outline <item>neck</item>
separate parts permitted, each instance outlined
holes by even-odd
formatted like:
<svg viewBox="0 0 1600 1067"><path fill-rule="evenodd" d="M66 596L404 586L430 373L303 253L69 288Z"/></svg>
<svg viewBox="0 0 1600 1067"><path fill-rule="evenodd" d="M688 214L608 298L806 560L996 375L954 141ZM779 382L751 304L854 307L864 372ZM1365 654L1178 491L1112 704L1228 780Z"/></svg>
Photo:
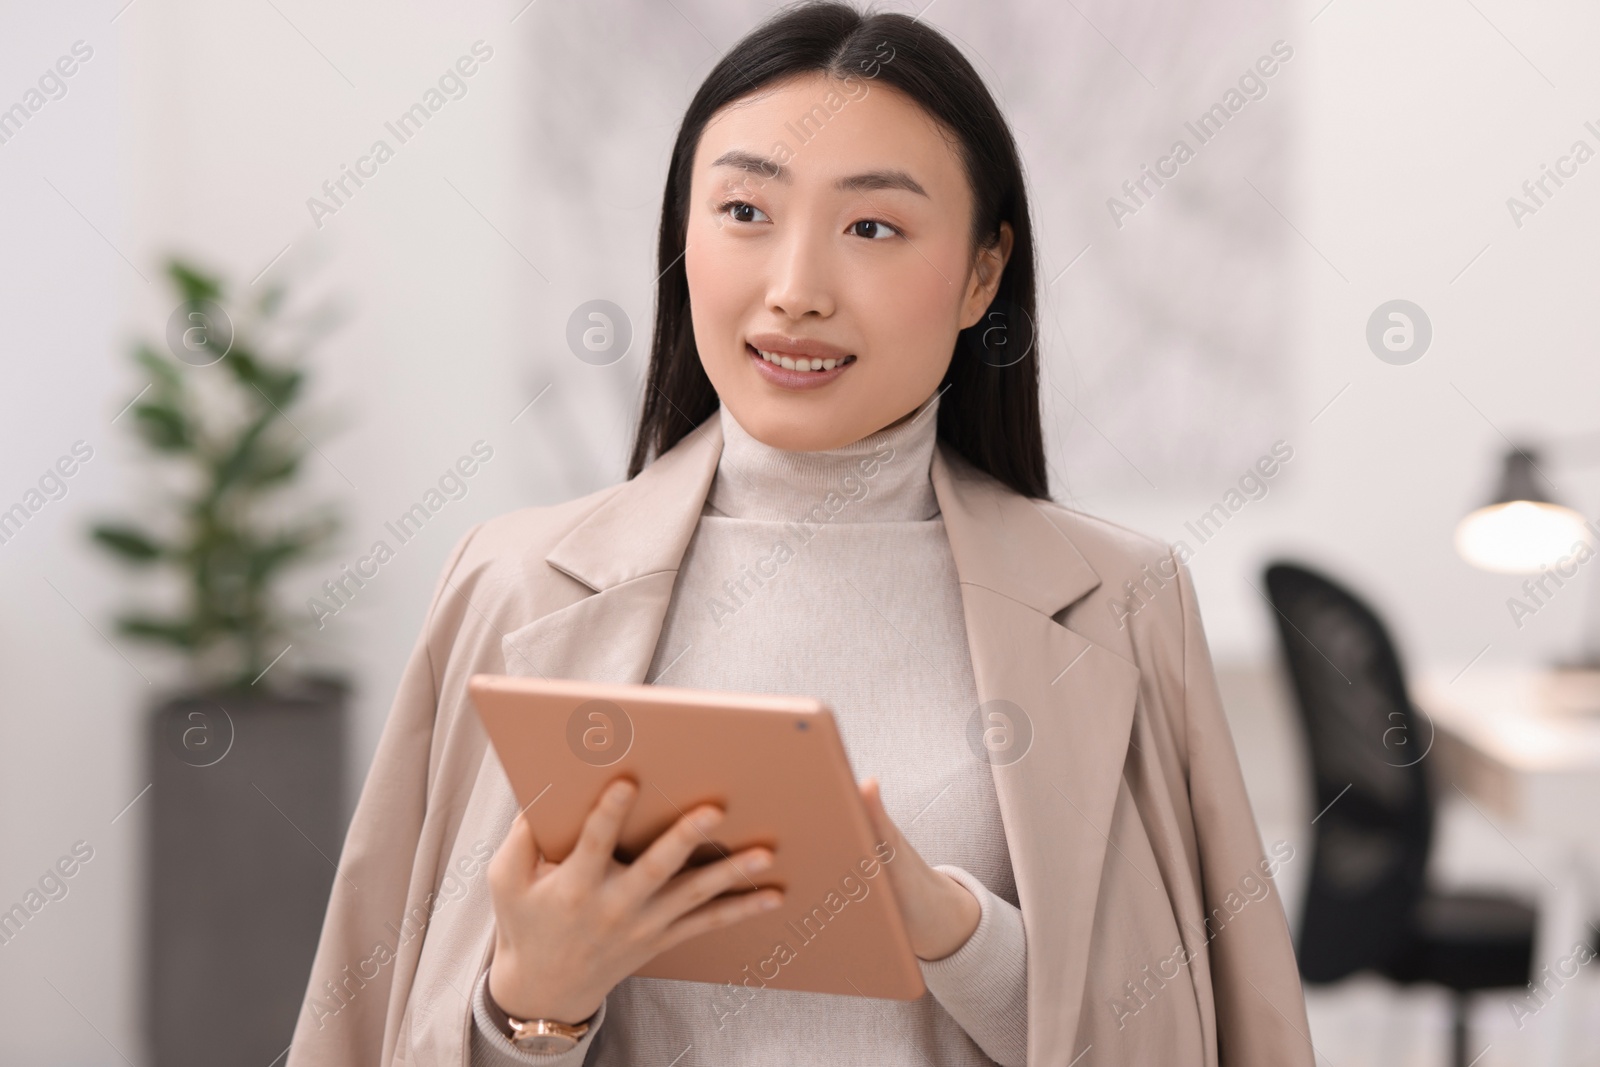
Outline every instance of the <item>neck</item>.
<svg viewBox="0 0 1600 1067"><path fill-rule="evenodd" d="M723 434L723 450L707 501L705 515L772 521L848 522L923 521L939 515L930 475L932 455L937 441L937 408L940 397L936 394L908 415L857 441L839 448L816 451L790 451L762 443L741 426L724 404L718 413Z"/></svg>

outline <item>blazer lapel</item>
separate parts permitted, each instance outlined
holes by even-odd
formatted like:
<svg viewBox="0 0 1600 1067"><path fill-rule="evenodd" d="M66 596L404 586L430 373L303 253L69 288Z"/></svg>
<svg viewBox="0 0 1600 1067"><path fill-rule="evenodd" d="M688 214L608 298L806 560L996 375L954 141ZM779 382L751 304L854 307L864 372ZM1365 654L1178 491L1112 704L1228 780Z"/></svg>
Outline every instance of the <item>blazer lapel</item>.
<svg viewBox="0 0 1600 1067"><path fill-rule="evenodd" d="M723 445L719 420L713 416L615 492L595 511L566 534L544 558L547 563L595 592L504 635L502 647L507 674L636 684L644 682L658 640L680 564L709 492Z"/></svg>
<svg viewBox="0 0 1600 1067"><path fill-rule="evenodd" d="M1030 1062L1069 1062L1084 1050L1075 1047L1102 870L1132 725L1140 672L1132 662L1056 622L1053 616L1100 585L1100 578L1068 538L1035 503L981 474L941 444L930 471L960 581L969 647L984 726L1005 724L987 714L996 710L1008 717L1013 748L993 753L991 765L1021 906L1027 916Z"/></svg>

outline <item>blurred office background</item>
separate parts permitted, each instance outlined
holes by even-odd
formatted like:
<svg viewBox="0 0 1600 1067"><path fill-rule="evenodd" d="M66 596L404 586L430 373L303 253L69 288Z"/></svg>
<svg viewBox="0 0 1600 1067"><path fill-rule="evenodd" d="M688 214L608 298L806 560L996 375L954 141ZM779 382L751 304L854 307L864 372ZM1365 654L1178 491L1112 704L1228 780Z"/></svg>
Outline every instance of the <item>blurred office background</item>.
<svg viewBox="0 0 1600 1067"><path fill-rule="evenodd" d="M493 454L361 590L279 666L346 673L352 679L343 817L353 802L445 554L470 525L508 509L569 499L620 479L645 363L662 173L682 107L720 53L771 9L755 0L678 0L674 4L508 0L442 6L113 0L101 4L0 6L0 108L24 108L1 128L0 509L13 507L80 441L93 454L0 545L0 909L21 901L76 846L93 852L0 948L0 1061L46 1065L154 1064L142 1013L149 944L147 710L182 664L114 635L108 620L139 588L85 537L91 520L152 506L153 483L121 416L149 382L127 356L135 338L162 337L177 302L161 270L174 252L219 271L245 296L281 281L302 301L337 300L345 318L309 358L311 399L332 416L308 427L307 493L343 509L341 540L281 583L293 611L359 556L479 441ZM1589 5L1495 0L1174 0L976 3L938 0L922 16L960 42L1013 119L1034 194L1042 290L1038 341L1056 498L1192 549L1191 564L1264 840L1296 846L1279 880L1296 927L1319 816L1307 748L1262 571L1271 559L1292 559L1340 578L1382 615L1413 676L1465 701L1579 654L1600 595L1591 567L1531 603L1518 576L1473 567L1453 546L1459 520L1494 496L1501 458L1514 441L1541 444L1542 490L1592 518L1600 506L1600 369L1593 326L1600 206L1599 15ZM1513 798L1497 807L1441 776L1428 878L1436 887L1484 888L1587 917L1588 840L1550 837ZM1391 1065L1447 1062L1452 1002L1442 989L1363 974L1309 992L1319 1063ZM1480 1065L1600 1062L1600 982L1583 966L1530 1018L1504 989L1473 1000L1472 1054ZM568 318L589 300L610 300L632 320L633 348L606 367L579 360L567 345ZM1432 336L1420 356L1369 344L1369 321L1391 301ZM395 152L330 212L307 206L382 138ZM468 65L423 127L400 143L385 126ZM1182 138L1194 150L1163 183L1128 192ZM281 846L334 851L282 811ZM1203 142L1188 127L1221 102L1229 119ZM1579 799L1599 771L1579 767L1561 781Z"/></svg>

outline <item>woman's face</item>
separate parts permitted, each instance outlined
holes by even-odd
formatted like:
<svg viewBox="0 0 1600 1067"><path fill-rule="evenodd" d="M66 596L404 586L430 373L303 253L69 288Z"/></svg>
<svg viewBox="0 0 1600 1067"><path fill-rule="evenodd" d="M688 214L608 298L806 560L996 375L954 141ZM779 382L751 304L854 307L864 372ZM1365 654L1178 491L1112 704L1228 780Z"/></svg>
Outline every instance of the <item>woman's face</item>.
<svg viewBox="0 0 1600 1067"><path fill-rule="evenodd" d="M995 293L1012 241L1006 225L998 246L975 256L969 244L973 200L956 141L905 94L856 75L838 79L815 73L780 82L721 109L703 131L694 157L685 253L694 334L702 364L722 402L754 437L774 447L812 452L852 443L909 415L933 394L947 369L959 330L978 322Z"/></svg>

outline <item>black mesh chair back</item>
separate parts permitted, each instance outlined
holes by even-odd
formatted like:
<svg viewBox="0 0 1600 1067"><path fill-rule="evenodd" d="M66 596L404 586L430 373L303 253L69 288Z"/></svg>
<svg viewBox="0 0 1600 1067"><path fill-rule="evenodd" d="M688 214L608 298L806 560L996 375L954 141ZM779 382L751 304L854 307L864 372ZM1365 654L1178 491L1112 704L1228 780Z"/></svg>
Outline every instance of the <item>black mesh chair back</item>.
<svg viewBox="0 0 1600 1067"><path fill-rule="evenodd" d="M1422 761L1433 741L1431 725L1410 704L1397 652L1381 621L1364 603L1332 580L1304 567L1279 561L1266 568L1265 578L1286 662L1310 747L1317 808L1312 866L1298 940L1300 973L1310 982L1333 982L1363 968L1385 971L1406 948L1421 895L1432 833L1432 804Z"/></svg>

